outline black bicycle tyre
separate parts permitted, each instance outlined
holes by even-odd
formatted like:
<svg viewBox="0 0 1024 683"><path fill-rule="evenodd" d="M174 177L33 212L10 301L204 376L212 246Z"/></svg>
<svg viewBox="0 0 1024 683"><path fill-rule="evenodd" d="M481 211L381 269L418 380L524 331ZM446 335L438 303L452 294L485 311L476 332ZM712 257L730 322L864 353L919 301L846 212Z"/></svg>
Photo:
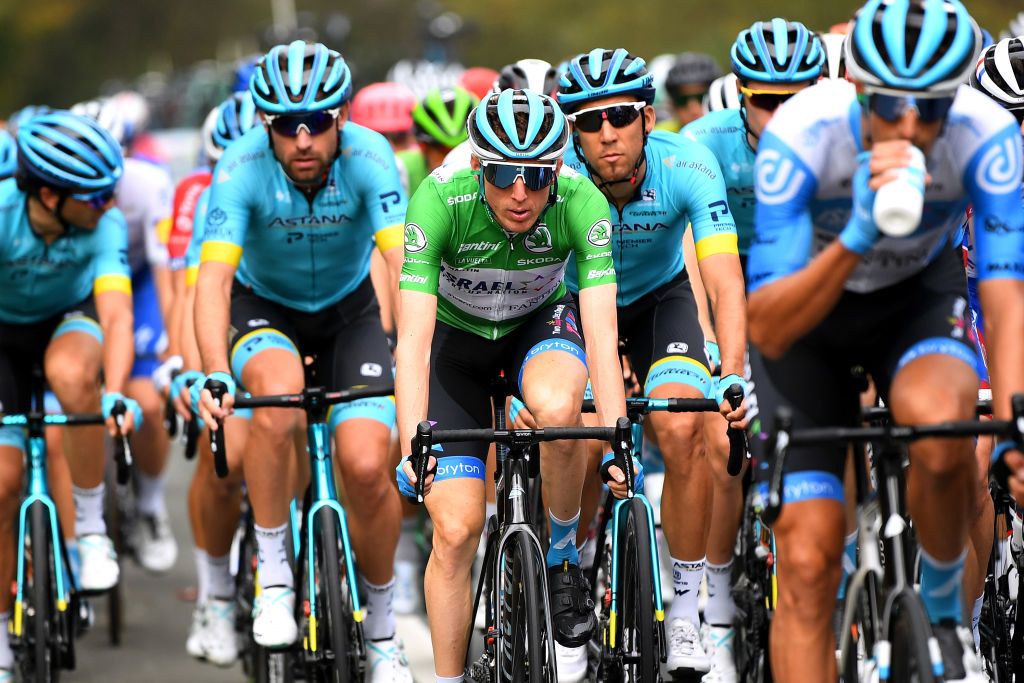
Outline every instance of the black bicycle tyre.
<svg viewBox="0 0 1024 683"><path fill-rule="evenodd" d="M43 502L35 502L30 506L29 515L32 563L31 605L25 610L31 614L31 623L33 668L30 679L39 683L50 683L58 681L60 668L58 639L56 635L59 629L55 628L56 613L54 601L53 570L53 555L51 550L50 517L49 510Z"/></svg>
<svg viewBox="0 0 1024 683"><path fill-rule="evenodd" d="M880 625L875 621L881 613L877 602L878 590L877 576L873 573L866 573L860 581L856 574L850 577L847 583L846 604L855 601L855 616L849 633L840 633L840 642L836 644L840 649L840 671L842 683L859 683L861 676L858 655L862 652L865 658L872 657L875 644L878 638Z"/></svg>
<svg viewBox="0 0 1024 683"><path fill-rule="evenodd" d="M319 531L319 552L317 553L320 565L318 600L320 618L326 632L325 642L330 644L333 660L333 678L329 679L336 683L346 683L357 680L350 657L349 619L341 593L342 574L339 566L337 521L333 509L324 508L318 513Z"/></svg>
<svg viewBox="0 0 1024 683"><path fill-rule="evenodd" d="M119 569L124 569L121 566L126 550L123 534L121 509L118 497L119 493L113 476L113 472L109 467L105 490L104 503L106 523L117 554ZM122 590L122 583L120 579L115 586L107 593L106 600L107 605L108 639L111 646L120 647L122 640L124 605Z"/></svg>
<svg viewBox="0 0 1024 683"><path fill-rule="evenodd" d="M654 608L653 568L651 560L650 527L652 523L647 507L639 498L634 498L625 504L628 508L621 512L619 537L622 541L620 558L621 582L617 589L621 599L621 605L617 643L624 656L628 648L639 653L640 659L639 666L632 666L623 658L623 680L633 683L652 683L658 680L660 665L659 649L656 640L656 626ZM629 633L635 634L634 638L626 637Z"/></svg>
<svg viewBox="0 0 1024 683"><path fill-rule="evenodd" d="M504 561L506 569L502 574L502 584L499 588L498 595L503 595L499 629L503 636L503 643L511 648L511 652L504 648L497 655L502 658L498 680L502 683L533 683L552 679L550 668L546 667L547 637L543 606L547 598L541 590L538 562L532 540L524 531L514 534L507 544Z"/></svg>
<svg viewBox="0 0 1024 683"><path fill-rule="evenodd" d="M936 679L931 667L928 640L932 636L930 623L924 608L916 594L910 588L904 588L902 593L895 597L888 627L888 632L892 656L890 664L892 674L889 680L893 683L935 683Z"/></svg>

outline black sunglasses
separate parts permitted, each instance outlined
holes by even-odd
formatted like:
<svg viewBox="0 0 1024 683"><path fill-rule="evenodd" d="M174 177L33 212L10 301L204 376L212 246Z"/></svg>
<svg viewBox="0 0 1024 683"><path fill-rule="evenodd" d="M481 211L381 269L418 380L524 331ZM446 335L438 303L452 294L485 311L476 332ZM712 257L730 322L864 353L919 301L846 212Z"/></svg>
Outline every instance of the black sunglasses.
<svg viewBox="0 0 1024 683"><path fill-rule="evenodd" d="M709 93L705 91L697 93L691 93L689 94L677 91L669 93L671 100L676 107L683 107L687 106L692 102L702 103Z"/></svg>
<svg viewBox="0 0 1024 683"><path fill-rule="evenodd" d="M877 115L889 123L897 123L911 107L916 110L919 118L922 122L929 123L940 121L946 117L953 103L953 97L931 98L919 98L908 96L897 96L873 93L857 95L862 105L867 107L869 111Z"/></svg>
<svg viewBox="0 0 1024 683"><path fill-rule="evenodd" d="M84 202L93 210L99 210L104 208L115 196L115 189L110 189L95 194L83 195L72 195L72 198Z"/></svg>
<svg viewBox="0 0 1024 683"><path fill-rule="evenodd" d="M630 103L617 104L583 110L566 116L574 124L577 130L587 133L594 133L599 131L606 119L614 128L622 128L636 121L642 109L647 106L645 102L634 102Z"/></svg>
<svg viewBox="0 0 1024 683"><path fill-rule="evenodd" d="M762 91L751 89L741 85L740 91L743 97L744 104L766 111L773 112L778 109L781 105L796 94L796 92L784 92Z"/></svg>
<svg viewBox="0 0 1024 683"><path fill-rule="evenodd" d="M553 166L524 165L501 163L488 163L483 165L483 174L487 182L500 189L506 189L512 186L518 178L522 178L527 189L535 191L549 187L555 179L555 170Z"/></svg>
<svg viewBox="0 0 1024 683"><path fill-rule="evenodd" d="M307 133L312 136L321 134L335 127L338 115L338 110L334 109L300 114L282 115L268 115L266 118L272 129L280 135L287 137L297 137L302 128L306 129Z"/></svg>

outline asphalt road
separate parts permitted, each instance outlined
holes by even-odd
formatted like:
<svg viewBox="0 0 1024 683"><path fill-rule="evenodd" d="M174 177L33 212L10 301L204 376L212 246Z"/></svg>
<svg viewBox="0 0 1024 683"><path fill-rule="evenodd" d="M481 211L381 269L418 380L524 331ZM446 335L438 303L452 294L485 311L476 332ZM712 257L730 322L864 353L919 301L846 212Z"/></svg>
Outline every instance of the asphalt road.
<svg viewBox="0 0 1024 683"><path fill-rule="evenodd" d="M107 634L106 598L94 598L96 624L77 644L78 664L76 671L66 673L66 680L78 683L178 682L199 683L240 682L244 680L241 667L219 668L193 660L185 651L184 644L191 616L195 577L190 535L185 508L185 499L192 468L176 448L170 462L167 490L167 502L174 531L179 544L179 559L168 575L156 576L146 573L130 561L123 563L126 603L123 640L120 647L110 646ZM399 619L398 634L403 638L415 678L422 683L432 681L433 673L429 636L424 617L404 617Z"/></svg>

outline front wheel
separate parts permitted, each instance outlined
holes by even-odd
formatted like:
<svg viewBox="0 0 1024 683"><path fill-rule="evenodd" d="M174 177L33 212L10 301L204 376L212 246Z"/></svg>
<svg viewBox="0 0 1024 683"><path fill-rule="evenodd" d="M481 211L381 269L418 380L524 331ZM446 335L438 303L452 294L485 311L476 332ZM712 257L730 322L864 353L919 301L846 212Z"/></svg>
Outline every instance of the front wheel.
<svg viewBox="0 0 1024 683"><path fill-rule="evenodd" d="M916 594L910 588L904 588L904 593L895 598L889 625L889 637L892 655L891 659L892 675L890 679L896 683L912 682L917 683L933 683L937 680L932 668L928 641L932 636L931 626L924 608Z"/></svg>
<svg viewBox="0 0 1024 683"><path fill-rule="evenodd" d="M352 615L351 599L341 583L345 580L345 571L339 563L339 537L335 512L329 508L323 508L318 515L320 530L318 554L319 561L318 616L322 621L325 634L324 644L331 647L331 675L326 679L338 683L361 680L359 654L354 646L359 640L352 637L355 624Z"/></svg>
<svg viewBox="0 0 1024 683"><path fill-rule="evenodd" d="M621 513L618 533L621 544L620 565L622 569L616 590L620 598L619 631L616 635L624 681L639 683L655 682L659 680L660 660L660 647L657 642L658 624L655 617L654 570L655 565L652 550L651 538L653 523L647 507L641 499L636 497L625 504L628 508Z"/></svg>
<svg viewBox="0 0 1024 683"><path fill-rule="evenodd" d="M25 595L32 601L24 607L29 624L29 633L32 640L30 660L25 662L23 680L41 683L50 683L59 680L59 629L55 627L57 618L54 600L54 571L49 508L41 502L34 502L29 509L29 536L31 543L31 586Z"/></svg>
<svg viewBox="0 0 1024 683"><path fill-rule="evenodd" d="M852 619L847 629L845 620L838 645L840 649L840 671L843 683L855 683L877 679L877 668L878 664L875 660L875 645L880 637L880 621L879 616L877 575L871 571L862 575L856 574L849 579L845 598L847 607L846 612L854 610Z"/></svg>
<svg viewBox="0 0 1024 683"><path fill-rule="evenodd" d="M516 533L506 546L506 553L498 558L503 567L498 596L500 603L499 630L502 640L498 681L510 683L555 682L555 662L549 660L549 636L546 615L547 596L543 592L540 572L545 571L544 563L540 562L531 538L525 533Z"/></svg>

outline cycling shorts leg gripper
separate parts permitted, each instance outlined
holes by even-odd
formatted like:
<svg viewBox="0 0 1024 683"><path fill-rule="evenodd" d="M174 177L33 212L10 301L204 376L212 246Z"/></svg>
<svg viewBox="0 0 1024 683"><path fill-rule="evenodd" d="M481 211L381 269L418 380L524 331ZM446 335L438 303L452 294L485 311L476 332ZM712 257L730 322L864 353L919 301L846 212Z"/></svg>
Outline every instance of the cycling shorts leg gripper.
<svg viewBox="0 0 1024 683"><path fill-rule="evenodd" d="M946 337L931 337L919 341L906 350L899 360L896 368L897 372L912 361L925 356L935 354L944 354L962 361L977 373L978 358L975 349L962 342Z"/></svg>
<svg viewBox="0 0 1024 683"><path fill-rule="evenodd" d="M230 362L233 375L240 380L245 366L252 357L265 350L276 348L290 351L298 358L302 359L297 348L288 336L277 330L270 328L261 328L241 336L235 343L232 349Z"/></svg>
<svg viewBox="0 0 1024 683"><path fill-rule="evenodd" d="M26 451L26 443L25 434L23 428L16 426L2 426L0 429L0 446L14 447L24 452Z"/></svg>
<svg viewBox="0 0 1024 683"><path fill-rule="evenodd" d="M664 357L653 363L648 373L644 389L645 395L649 395L654 389L664 384L675 383L687 385L695 388L706 398L711 396L712 383L710 372L707 367L698 361L689 357L680 355L673 355Z"/></svg>
<svg viewBox="0 0 1024 683"><path fill-rule="evenodd" d="M103 342L103 333L99 323L91 318L84 316L74 316L63 320L57 327L52 335L51 339L56 339L65 334L72 332L81 332L89 335L96 339L101 345Z"/></svg>
<svg viewBox="0 0 1024 683"><path fill-rule="evenodd" d="M841 504L845 502L844 486L842 480L834 474L829 472L808 470L783 474L783 500L786 504L802 502L812 500L835 500ZM768 494L768 483L761 480L758 484L758 492L766 502Z"/></svg>
<svg viewBox="0 0 1024 683"><path fill-rule="evenodd" d="M340 424L350 419L363 418L375 420L381 423L390 430L396 422L396 408L393 396L371 398L337 404L331 407L328 414L328 420L331 432L335 431Z"/></svg>
<svg viewBox="0 0 1024 683"><path fill-rule="evenodd" d="M543 353L551 351L559 351L567 353L577 358L583 365L586 370L587 366L586 355L582 347L572 341L565 339L547 339L536 344L527 352L520 368L517 381L520 393L522 395L522 382L524 369L531 359Z"/></svg>
<svg viewBox="0 0 1024 683"><path fill-rule="evenodd" d="M434 483L441 481L455 479L477 479L483 482L485 478L485 467L483 462L477 457L462 455L455 455L437 459L437 471L434 479Z"/></svg>

